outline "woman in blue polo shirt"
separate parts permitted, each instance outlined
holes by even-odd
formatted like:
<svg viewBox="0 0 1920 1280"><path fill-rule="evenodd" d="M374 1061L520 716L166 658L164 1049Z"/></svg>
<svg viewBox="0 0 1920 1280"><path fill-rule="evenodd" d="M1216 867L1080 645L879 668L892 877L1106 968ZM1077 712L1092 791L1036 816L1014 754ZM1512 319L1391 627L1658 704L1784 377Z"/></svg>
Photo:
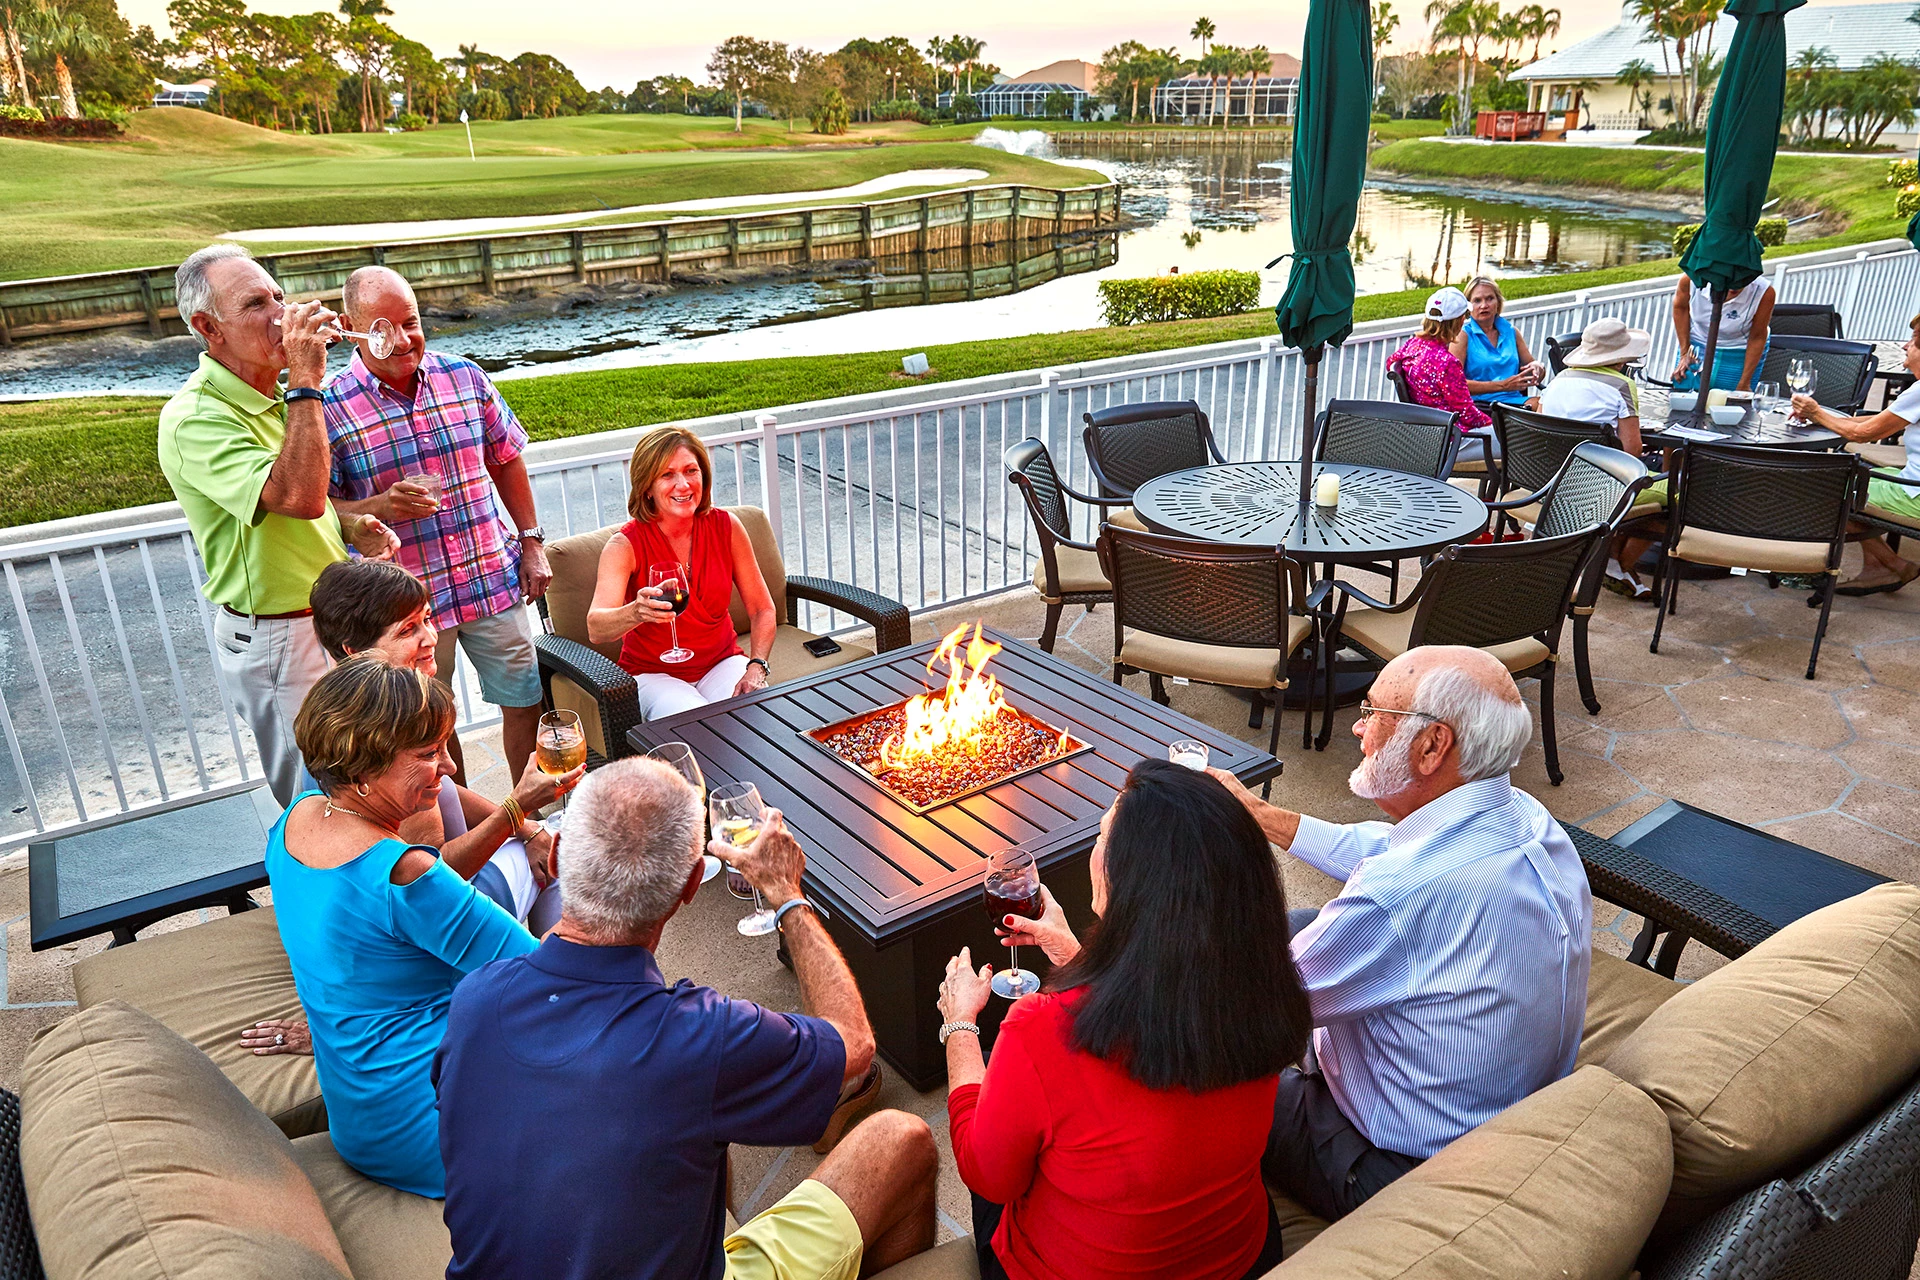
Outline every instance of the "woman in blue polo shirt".
<svg viewBox="0 0 1920 1280"><path fill-rule="evenodd" d="M431 677L370 652L334 666L308 693L294 725L297 744L321 790L298 796L271 831L265 859L273 894L277 926L311 1030L312 1046L334 1147L345 1162L369 1177L417 1195L439 1198L445 1194L431 1065L444 1033L453 990L463 976L492 961L533 951L537 942L514 918L461 877L431 847L409 844L397 835L401 822L438 804L442 778L453 771L445 745L456 715L450 691ZM557 780L566 788L583 770Z"/></svg>
<svg viewBox="0 0 1920 1280"><path fill-rule="evenodd" d="M1792 396L1795 415L1833 431L1853 444L1867 444L1905 432L1905 464L1896 474L1903 479L1920 482L1920 434L1910 429L1920 418L1920 382L1916 382L1879 413L1854 417L1837 413L1804 394ZM1849 533L1875 533L1859 543L1865 562L1861 574L1836 588L1842 594L1863 595L1897 591L1920 575L1920 566L1906 560L1893 551L1882 535L1867 526L1849 522ZM1878 472L1869 477L1866 511L1890 523L1911 526L1920 537L1920 488L1900 484ZM1920 378L1920 315L1910 320L1910 337L1904 348L1903 362L1907 370Z"/></svg>
<svg viewBox="0 0 1920 1280"><path fill-rule="evenodd" d="M1482 407L1495 403L1523 405L1545 374L1514 325L1503 318L1504 296L1497 283L1489 277L1475 277L1466 288L1470 319L1449 347L1464 367L1469 394Z"/></svg>

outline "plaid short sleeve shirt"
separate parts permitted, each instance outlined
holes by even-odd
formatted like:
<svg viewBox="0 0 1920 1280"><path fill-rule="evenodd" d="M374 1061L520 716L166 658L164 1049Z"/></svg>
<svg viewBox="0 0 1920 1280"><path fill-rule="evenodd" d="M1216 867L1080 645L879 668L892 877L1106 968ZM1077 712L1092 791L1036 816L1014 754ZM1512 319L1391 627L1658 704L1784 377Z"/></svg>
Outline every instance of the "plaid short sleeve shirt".
<svg viewBox="0 0 1920 1280"><path fill-rule="evenodd" d="M335 499L362 500L374 497L407 476L429 471L443 478L442 506L435 514L393 525L401 543L397 561L427 583L435 624L444 628L500 614L520 601L518 540L503 518L489 470L522 455L528 436L484 372L469 360L428 351L422 360L412 401L397 394L367 370L358 353L326 389L324 407L332 454L330 493Z"/></svg>

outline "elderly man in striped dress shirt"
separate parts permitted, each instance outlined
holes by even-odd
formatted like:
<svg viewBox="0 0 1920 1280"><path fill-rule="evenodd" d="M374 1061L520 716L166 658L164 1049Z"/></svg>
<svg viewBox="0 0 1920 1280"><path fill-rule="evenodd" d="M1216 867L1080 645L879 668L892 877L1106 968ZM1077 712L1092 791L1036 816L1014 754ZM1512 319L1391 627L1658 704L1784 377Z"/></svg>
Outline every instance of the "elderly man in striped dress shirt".
<svg viewBox="0 0 1920 1280"><path fill-rule="evenodd" d="M1591 894L1581 861L1568 836L1537 800L1513 787L1508 774L1532 732L1532 717L1503 665L1478 649L1433 645L1412 650L1385 666L1355 727L1365 757L1348 782L1356 795L1375 801L1392 821L1337 825L1264 803L1222 771L1211 771L1243 800L1274 844L1346 884L1320 912L1295 913L1293 952L1313 1006L1315 1065L1283 1073L1264 1168L1268 1182L1323 1218L1335 1220L1458 1137L1573 1069L1584 1023L1591 940Z"/></svg>

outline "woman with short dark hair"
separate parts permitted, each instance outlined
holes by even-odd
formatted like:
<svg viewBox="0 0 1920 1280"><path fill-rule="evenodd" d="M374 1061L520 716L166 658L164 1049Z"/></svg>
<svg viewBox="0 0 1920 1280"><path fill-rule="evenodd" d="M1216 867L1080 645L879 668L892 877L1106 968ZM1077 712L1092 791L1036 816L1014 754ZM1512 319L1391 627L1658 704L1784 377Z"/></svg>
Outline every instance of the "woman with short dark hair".
<svg viewBox="0 0 1920 1280"><path fill-rule="evenodd" d="M1105 819L1089 865L1097 930L1082 949L1049 892L1040 921L1002 920L1008 940L1041 946L1057 967L1040 993L1017 1001L1001 1025L990 1065L983 1062L977 1032L952 1027L974 1023L988 1000L991 966L975 971L966 949L950 963L939 1004L947 1029L950 1127L958 1170L975 1197L975 1234L983 1278L1151 1276L1222 1280L1261 1275L1280 1261L1279 1230L1260 1176L1280 1070L1302 1058L1311 1031L1309 1003L1290 955L1284 893L1267 839L1219 781L1165 761L1136 765Z"/></svg>

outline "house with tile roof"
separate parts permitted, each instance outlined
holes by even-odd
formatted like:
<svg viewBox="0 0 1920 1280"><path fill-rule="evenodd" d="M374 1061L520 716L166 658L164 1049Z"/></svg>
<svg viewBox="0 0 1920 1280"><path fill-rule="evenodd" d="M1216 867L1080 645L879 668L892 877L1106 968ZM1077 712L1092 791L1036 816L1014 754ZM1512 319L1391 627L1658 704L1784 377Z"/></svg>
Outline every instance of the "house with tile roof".
<svg viewBox="0 0 1920 1280"><path fill-rule="evenodd" d="M1013 77L997 77L994 84L975 89L973 96L978 110L985 116L1045 117L1047 100L1058 92L1068 103L1067 117L1074 119L1097 119L1113 114L1111 108L1100 104L1096 99L1099 65L1080 59L1064 59ZM953 92L939 94L937 104L944 108L952 106Z"/></svg>
<svg viewBox="0 0 1920 1280"><path fill-rule="evenodd" d="M1273 53L1267 73L1252 77L1212 77L1196 73L1170 80L1154 89L1156 119L1195 124L1224 117L1237 121L1246 121L1250 112L1255 121L1293 119L1301 64L1297 57L1284 53Z"/></svg>
<svg viewBox="0 0 1920 1280"><path fill-rule="evenodd" d="M1645 129L1666 117L1659 104L1667 95L1660 42L1648 38L1646 23L1632 16L1629 2L1615 26L1515 71L1513 78L1529 84L1529 109L1568 119L1570 127L1609 131ZM1907 20L1916 9L1910 0L1893 3L1807 5L1789 12L1786 19L1788 65L1806 48L1823 48L1833 55L1837 70L1857 70L1882 52L1909 61L1920 59L1920 25ZM1643 91L1653 95L1652 120L1617 77L1636 58L1654 66L1657 80ZM1738 20L1725 14L1715 27L1712 46L1716 57L1723 56L1733 37ZM1884 145L1914 147L1916 134L1889 131L1881 137ZM1580 84L1597 81L1599 87L1581 91Z"/></svg>

